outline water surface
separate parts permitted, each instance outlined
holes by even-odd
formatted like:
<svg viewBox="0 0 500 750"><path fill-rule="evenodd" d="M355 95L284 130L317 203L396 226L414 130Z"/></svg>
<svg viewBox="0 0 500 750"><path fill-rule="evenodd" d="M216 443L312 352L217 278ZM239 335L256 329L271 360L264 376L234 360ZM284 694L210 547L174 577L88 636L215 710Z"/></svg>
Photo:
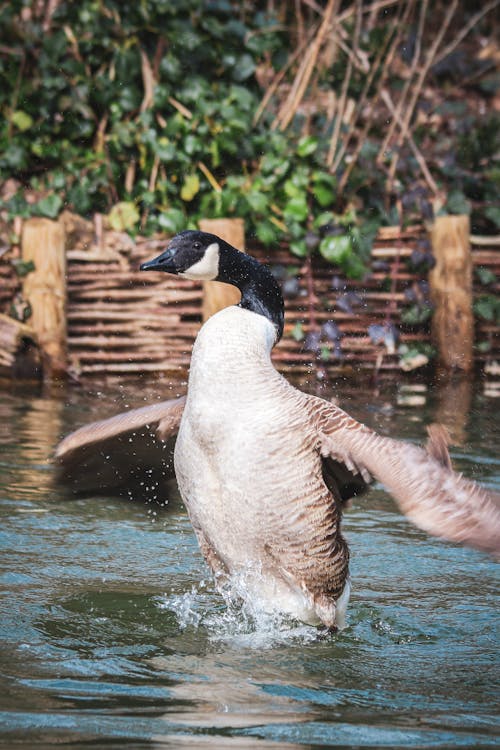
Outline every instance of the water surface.
<svg viewBox="0 0 500 750"><path fill-rule="evenodd" d="M55 488L49 456L60 437L81 424L159 398L177 395L184 388L132 383L46 391L6 388L0 392L0 511L1 515L0 686L0 745L7 747L136 748L190 747L241 748L421 748L494 747L498 739L497 565L483 554L441 542L410 526L379 486L355 503L344 519L345 532L351 545L353 586L347 630L328 636L300 623L276 621L227 604L214 587L175 489L148 504L143 498L74 497L65 489ZM340 389L341 406L383 433L415 441L425 438L425 425L436 419L447 423L457 444L451 453L458 469L500 490L500 461L495 413L498 402L481 388L431 391L393 386L381 391Z"/></svg>

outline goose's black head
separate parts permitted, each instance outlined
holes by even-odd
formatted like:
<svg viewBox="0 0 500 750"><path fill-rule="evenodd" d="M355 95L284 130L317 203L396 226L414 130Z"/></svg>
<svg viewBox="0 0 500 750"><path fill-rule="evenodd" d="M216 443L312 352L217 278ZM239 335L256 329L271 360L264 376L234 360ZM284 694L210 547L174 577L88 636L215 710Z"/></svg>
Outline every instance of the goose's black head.
<svg viewBox="0 0 500 750"><path fill-rule="evenodd" d="M284 312L283 298L279 286L268 268L249 255L241 252L215 235L200 231L186 230L176 235L170 242L167 247L158 257L141 265L139 269L162 271L195 280L215 280L231 284L240 289L242 296L239 306L265 316L272 322L276 329L278 342L283 332Z"/></svg>
<svg viewBox="0 0 500 750"><path fill-rule="evenodd" d="M222 242L218 237L204 232L187 230L176 235L170 242L165 250L156 258L141 265L139 270L158 270L196 280L213 280L218 277L220 260L220 249Z"/></svg>

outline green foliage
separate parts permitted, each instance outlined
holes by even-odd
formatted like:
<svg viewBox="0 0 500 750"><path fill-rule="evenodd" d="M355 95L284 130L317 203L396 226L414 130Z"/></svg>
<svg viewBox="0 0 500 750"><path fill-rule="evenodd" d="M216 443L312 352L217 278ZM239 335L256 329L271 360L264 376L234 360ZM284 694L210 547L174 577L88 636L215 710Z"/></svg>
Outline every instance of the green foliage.
<svg viewBox="0 0 500 750"><path fill-rule="evenodd" d="M300 322L296 322L291 332L291 334L295 341L299 342L304 340L305 336L302 323Z"/></svg>
<svg viewBox="0 0 500 750"><path fill-rule="evenodd" d="M35 269L34 261L24 261L20 259L12 259L11 263L15 270L17 275L22 278L26 276Z"/></svg>
<svg viewBox="0 0 500 750"><path fill-rule="evenodd" d="M496 275L489 269L483 266L478 266L474 269L475 273L481 284L486 286L496 282Z"/></svg>
<svg viewBox="0 0 500 750"><path fill-rule="evenodd" d="M259 126L252 123L263 93L254 77L258 64L265 59L279 67L286 57L288 40L275 18L263 12L242 11L239 4L225 1L191 0L180 2L153 0L137 4L86 0L58 4L48 33L33 9L20 20L24 3L19 1L0 6L0 42L11 51L0 71L0 177L21 179L23 190L2 204L10 215L55 217L65 207L85 216L97 211L108 214L110 225L118 230L173 233L196 224L200 217L240 216L246 220L247 230L267 245L286 239L295 255L302 258L319 246L321 254L351 276L362 276L372 234L360 232L360 218L344 206L338 215L337 178L324 168L328 140L315 135L284 134L271 130L263 117ZM23 188L35 189L42 197L35 205L25 202ZM321 236L324 226L333 223L342 229L339 237ZM308 232L315 240L307 244Z"/></svg>
<svg viewBox="0 0 500 750"><path fill-rule="evenodd" d="M446 205L447 212L458 215L463 214L470 214L471 210L471 204L462 191L458 190L453 190L449 193Z"/></svg>
<svg viewBox="0 0 500 750"><path fill-rule="evenodd" d="M460 164L465 167L472 169L480 169L484 160L494 157L500 147L500 134L499 130L500 118L496 114L492 114L488 117L480 117L475 121L471 122L465 133L460 136L458 142L458 159Z"/></svg>
<svg viewBox="0 0 500 750"><path fill-rule="evenodd" d="M63 199L57 194L51 193L40 199L33 207L32 211L34 215L42 216L53 219L57 217L63 206Z"/></svg>
<svg viewBox="0 0 500 750"><path fill-rule="evenodd" d="M455 127L459 134L456 139L443 138L439 148L443 153L441 170L444 180L450 187L444 211L454 214L471 214L471 225L478 231L485 231L477 228L486 225L487 233L493 232L500 227L500 212L498 208L500 204L500 118L497 112L487 116L481 115L475 116L465 115L457 119Z"/></svg>
<svg viewBox="0 0 500 750"><path fill-rule="evenodd" d="M320 253L325 259L331 263L338 265L342 267L348 258L352 255L353 247L351 237L347 234L343 234L339 235L329 235L323 238L319 246Z"/></svg>
<svg viewBox="0 0 500 750"><path fill-rule="evenodd" d="M487 340L483 340L476 343L474 347L478 352L483 353L487 353L491 351L492 345L491 347L491 342Z"/></svg>
<svg viewBox="0 0 500 750"><path fill-rule="evenodd" d="M475 314L479 317L491 322L500 323L500 300L497 296L491 295L480 295L475 301L473 307Z"/></svg>
<svg viewBox="0 0 500 750"><path fill-rule="evenodd" d="M404 309L401 314L401 321L408 325L414 326L422 324L428 321L432 316L433 312L433 308L430 304L420 303L414 303L414 304Z"/></svg>
<svg viewBox="0 0 500 750"><path fill-rule="evenodd" d="M497 229L500 229L500 206L487 206L484 211L484 215L493 222ZM499 181L500 183L500 178Z"/></svg>
<svg viewBox="0 0 500 750"><path fill-rule="evenodd" d="M134 203L122 201L116 204L111 210L108 217L111 228L115 230L120 231L131 229L136 225L140 217L136 207Z"/></svg>
<svg viewBox="0 0 500 750"><path fill-rule="evenodd" d="M326 166L333 124L321 113L306 118L298 113L285 134L272 128L269 114L253 123L264 93L257 80L260 65L279 71L290 54L289 18L274 18L267 3L237 3L233 0L143 0L137 3L121 3L116 0L85 0L57 3L48 30L44 28L43 5L18 0L0 5L0 43L5 52L0 70L0 179L15 177L22 185L21 192L0 205L8 215L56 217L64 207L86 216L98 211L107 214L112 228L133 232L174 232L197 224L200 217L243 217L247 231L268 246L284 239L299 259L315 251L349 277L363 278L373 238L380 223L399 223L402 219L386 194L387 184L385 171L374 166L380 145L375 131L368 132L342 197L338 187L346 161L333 174ZM457 185L445 208L453 212L469 211L478 188L470 174L491 157L488 185L480 195L489 202L489 221L499 224L493 158L498 151L498 124L493 117L469 120L460 131L459 147L451 174ZM318 90L339 89L345 76L346 61L341 54L330 68L318 71ZM368 59L380 49L388 29L376 26L358 41ZM356 101L364 87L367 75L356 66L349 80L348 96ZM415 163L401 155L397 171L414 184ZM450 116L466 117L463 102L448 106ZM22 194L28 188L42 196L37 203L27 203ZM405 201L404 186L399 182L393 196ZM421 216L422 198L414 211Z"/></svg>
<svg viewBox="0 0 500 750"><path fill-rule="evenodd" d="M38 208L41 215L54 216L63 205L81 214L111 210L116 203L135 203L143 217L147 212L146 230L158 229L160 216L173 209L174 219L166 223L178 225L178 212L196 219L204 199L230 174L241 174L242 164L257 159L260 133L251 126L261 93L253 76L259 60L282 49L279 32L270 30L270 19L258 14L244 23L230 2L148 0L138 4L86 1L58 4L48 34L34 14L21 20L22 2L3 4L0 9L1 43L12 52L0 70L0 108L3 115L0 126L0 176L17 176L27 186L56 195ZM245 38L252 35L253 43L245 47ZM7 210L16 212L14 203Z"/></svg>

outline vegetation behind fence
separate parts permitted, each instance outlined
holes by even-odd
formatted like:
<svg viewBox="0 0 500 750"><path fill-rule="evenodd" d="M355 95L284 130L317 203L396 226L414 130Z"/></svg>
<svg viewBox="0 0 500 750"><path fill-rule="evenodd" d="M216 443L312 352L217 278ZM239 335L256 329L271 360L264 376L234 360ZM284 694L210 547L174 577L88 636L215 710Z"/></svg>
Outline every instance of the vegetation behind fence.
<svg viewBox="0 0 500 750"><path fill-rule="evenodd" d="M231 3L226 0L151 1L136 3L84 0L78 3L16 0L0 7L0 172L4 182L0 197L0 213L7 225L17 216L43 215L55 219L64 208L88 217L101 212L112 228L148 234L154 231L173 232L197 224L200 218L240 216L245 219L247 234L269 247L285 239L298 257L316 251L353 278L363 276L377 226L419 223L440 212L471 213L473 233L494 233L500 225L498 171L498 113L495 105L499 76L493 33L498 0L478 4L464 0L428 4L425 0L282 2Z"/></svg>

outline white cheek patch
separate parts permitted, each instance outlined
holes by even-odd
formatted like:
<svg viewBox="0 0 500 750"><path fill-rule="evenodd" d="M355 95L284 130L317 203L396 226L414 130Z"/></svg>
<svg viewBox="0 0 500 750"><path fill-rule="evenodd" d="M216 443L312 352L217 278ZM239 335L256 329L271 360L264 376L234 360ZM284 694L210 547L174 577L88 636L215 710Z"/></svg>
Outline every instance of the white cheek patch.
<svg viewBox="0 0 500 750"><path fill-rule="evenodd" d="M219 270L219 244L216 241L207 247L202 258L179 275L192 280L213 280L218 276Z"/></svg>

